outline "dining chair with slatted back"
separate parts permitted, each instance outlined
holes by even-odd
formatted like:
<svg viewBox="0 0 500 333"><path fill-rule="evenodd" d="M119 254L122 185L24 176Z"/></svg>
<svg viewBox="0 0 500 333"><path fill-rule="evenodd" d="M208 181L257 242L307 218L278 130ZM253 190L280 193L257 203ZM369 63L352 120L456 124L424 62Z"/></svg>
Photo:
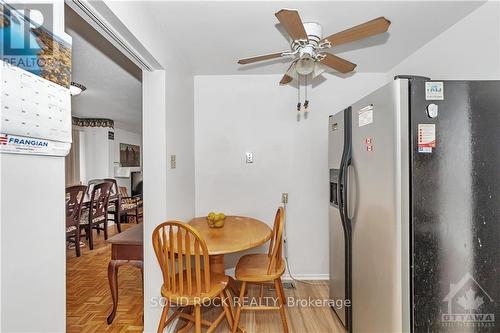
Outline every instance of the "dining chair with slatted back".
<svg viewBox="0 0 500 333"><path fill-rule="evenodd" d="M281 279L286 267L282 255L283 234L285 219L283 207L279 207L276 213L274 222L272 238L271 239L268 252L259 254L249 254L240 258L236 266L235 275L237 280L242 281L239 300L236 311L235 319L232 332L236 332L241 314L242 310L279 310L283 326L284 332L288 332L288 328L285 310L285 296ZM259 284L261 287L259 306L247 306L241 303L244 299L246 288L248 283ZM274 285L279 306L262 306L263 285L267 282L274 282Z"/></svg>
<svg viewBox="0 0 500 333"><path fill-rule="evenodd" d="M121 199L121 194L116 179L112 178L106 178L102 180L108 182L112 184L110 192L109 204L108 209L108 214L112 215L112 219L108 217L108 221L111 220L116 224L118 232L121 233L121 221L120 217L121 213L121 209L120 205Z"/></svg>
<svg viewBox="0 0 500 333"><path fill-rule="evenodd" d="M91 251L93 248L93 229L104 231L104 236L106 240L108 237L107 227L108 225L107 220L109 200L110 193L112 184L109 182L103 182L94 185L91 194L89 207L85 212L80 219L80 226L85 229L87 235L89 240L89 247Z"/></svg>
<svg viewBox="0 0 500 333"><path fill-rule="evenodd" d="M161 294L165 301L157 333L161 332L176 318L187 320L189 324L185 327L186 331L194 325L196 333L201 333L201 325L208 326L207 332L213 332L225 317L230 328L232 327L232 319L229 307L224 296L224 291L228 282L228 277L224 275L218 275L211 272L210 267L208 250L205 242L199 233L190 225L177 221L168 221L156 227L152 236L153 247L163 276L163 284L161 288ZM206 302L220 297L222 301L223 310L214 322L210 322L201 319L201 308ZM183 307L194 307L194 316L182 311ZM173 305L178 308L168 317L169 308Z"/></svg>
<svg viewBox="0 0 500 333"><path fill-rule="evenodd" d="M105 181L102 179L92 179L87 182L87 190L86 194L90 196L93 190L95 185L100 184Z"/></svg>
<svg viewBox="0 0 500 333"><path fill-rule="evenodd" d="M75 246L76 256L78 257L81 255L80 250L80 230L79 223L82 209L82 205L87 187L84 185L76 185L74 186L70 186L66 188L66 238L69 243L74 242Z"/></svg>
<svg viewBox="0 0 500 333"><path fill-rule="evenodd" d="M128 191L127 187L119 186L120 200L120 215L124 217L124 220L128 222L128 217L133 217L136 223L139 223L139 215L140 217L139 211L142 206L142 199L139 197L131 197L128 195Z"/></svg>

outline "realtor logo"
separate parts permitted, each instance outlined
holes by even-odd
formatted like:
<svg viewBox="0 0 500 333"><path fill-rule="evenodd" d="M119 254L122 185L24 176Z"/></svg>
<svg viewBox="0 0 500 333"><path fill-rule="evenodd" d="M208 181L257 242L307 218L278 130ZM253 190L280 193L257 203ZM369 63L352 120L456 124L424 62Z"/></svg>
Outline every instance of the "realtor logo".
<svg viewBox="0 0 500 333"><path fill-rule="evenodd" d="M8 136L5 134L0 134L0 145L7 145L8 140Z"/></svg>
<svg viewBox="0 0 500 333"><path fill-rule="evenodd" d="M492 308L494 301L491 297L473 277L470 273L466 273L457 284L450 283L450 290L443 300L447 305L446 310L442 315L442 325L446 327L477 327L490 328L495 326L495 316Z"/></svg>

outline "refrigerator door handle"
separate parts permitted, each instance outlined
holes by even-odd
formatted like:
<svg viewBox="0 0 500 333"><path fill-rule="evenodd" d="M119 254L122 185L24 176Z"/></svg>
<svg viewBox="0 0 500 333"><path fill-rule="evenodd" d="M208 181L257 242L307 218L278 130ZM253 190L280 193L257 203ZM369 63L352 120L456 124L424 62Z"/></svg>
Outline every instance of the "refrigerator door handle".
<svg viewBox="0 0 500 333"><path fill-rule="evenodd" d="M340 170L340 176L339 174L340 182L340 191L341 189L339 200L342 204L339 204L340 212L343 217L346 229L347 234L350 234L351 229L350 222L347 209L349 199L348 195L350 191L348 179L348 171L352 161L352 140L351 133L350 129L346 129L348 125L346 125L344 149ZM349 107L345 112L345 124L351 124L351 108Z"/></svg>
<svg viewBox="0 0 500 333"><path fill-rule="evenodd" d="M346 173L346 184L348 184L349 192L350 193L346 193L347 200L345 205L346 209L346 216L348 220L352 222L353 219L356 213L357 203L357 192L356 173L355 166L350 163L347 168Z"/></svg>

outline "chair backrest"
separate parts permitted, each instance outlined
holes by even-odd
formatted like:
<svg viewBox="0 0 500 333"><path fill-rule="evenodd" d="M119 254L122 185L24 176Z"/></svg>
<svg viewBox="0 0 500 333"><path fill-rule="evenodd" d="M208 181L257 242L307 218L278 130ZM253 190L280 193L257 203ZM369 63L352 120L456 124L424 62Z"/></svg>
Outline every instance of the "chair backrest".
<svg viewBox="0 0 500 333"><path fill-rule="evenodd" d="M101 182L101 183L94 185L91 193L90 202L89 218L91 222L92 221L97 218L103 216L107 219L107 214L110 194L112 183L110 182Z"/></svg>
<svg viewBox="0 0 500 333"><path fill-rule="evenodd" d="M86 194L89 195L92 193L94 186L103 182L105 181L102 179L92 179L88 181L87 190Z"/></svg>
<svg viewBox="0 0 500 333"><path fill-rule="evenodd" d="M276 213L275 218L272 237L270 243L268 254L270 260L267 273L270 274L274 273L281 265L283 260L282 255L282 247L283 241L282 237L283 233L285 217L284 216L284 211L283 207L279 207Z"/></svg>
<svg viewBox="0 0 500 333"><path fill-rule="evenodd" d="M121 197L128 197L129 195L128 196L128 191L127 187L123 186L120 186L118 190Z"/></svg>
<svg viewBox="0 0 500 333"><path fill-rule="evenodd" d="M71 186L66 188L66 227L73 225L78 225L80 217L82 204L84 199L87 186L83 185L77 185Z"/></svg>
<svg viewBox="0 0 500 333"><path fill-rule="evenodd" d="M210 271L208 250L205 241L197 231L189 225L178 221L167 221L156 227L152 236L153 245L163 276L164 283L163 287L171 293L180 297L185 296L198 296L209 291L210 287ZM187 274L181 274L185 269Z"/></svg>
<svg viewBox="0 0 500 333"><path fill-rule="evenodd" d="M110 182L112 185L110 193L110 198L113 198L119 195L120 195L119 190L116 179L110 178L105 178L107 179L103 179L103 181Z"/></svg>

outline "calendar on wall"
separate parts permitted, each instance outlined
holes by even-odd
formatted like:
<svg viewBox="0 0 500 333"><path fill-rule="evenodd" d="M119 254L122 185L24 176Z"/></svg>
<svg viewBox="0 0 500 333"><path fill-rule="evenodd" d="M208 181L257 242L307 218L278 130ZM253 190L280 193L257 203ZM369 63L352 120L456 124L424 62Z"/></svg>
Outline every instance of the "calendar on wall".
<svg viewBox="0 0 500 333"><path fill-rule="evenodd" d="M72 139L71 98L69 89L71 77L71 38L64 34L56 37L49 27L42 26L31 20L30 14L38 9L34 8L29 10L18 10L0 1L0 73L0 152L30 154L65 156L69 152ZM47 21L53 7L45 8L40 7L38 10Z"/></svg>
<svg viewBox="0 0 500 333"><path fill-rule="evenodd" d="M2 108L1 117L1 132L5 133L71 143L71 105L69 89L65 88L17 67L4 63L0 72L0 83L1 99L0 104Z"/></svg>

